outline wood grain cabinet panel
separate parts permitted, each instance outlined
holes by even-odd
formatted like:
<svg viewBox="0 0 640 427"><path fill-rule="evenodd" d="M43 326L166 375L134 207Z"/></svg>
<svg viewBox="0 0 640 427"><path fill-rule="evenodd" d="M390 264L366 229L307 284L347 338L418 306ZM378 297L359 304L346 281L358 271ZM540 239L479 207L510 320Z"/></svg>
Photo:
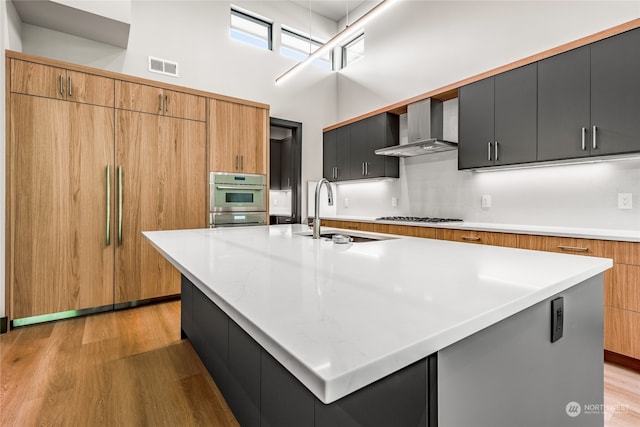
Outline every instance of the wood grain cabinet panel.
<svg viewBox="0 0 640 427"><path fill-rule="evenodd" d="M517 247L517 235L508 233L501 233L478 231L459 230L451 229L440 229L438 235L440 239L460 242L482 244L498 246Z"/></svg>
<svg viewBox="0 0 640 427"><path fill-rule="evenodd" d="M114 107L114 79L96 75L74 71L26 61L11 59L11 92L64 100L110 107Z"/></svg>
<svg viewBox="0 0 640 427"><path fill-rule="evenodd" d="M528 235L518 235L518 246L519 248L571 254L592 256L601 257L612 257L613 254L610 242L598 240L575 238Z"/></svg>
<svg viewBox="0 0 640 427"><path fill-rule="evenodd" d="M187 119L201 121L206 121L206 102L204 97L165 89L158 87L117 80L115 86L116 108L121 109L146 113Z"/></svg>
<svg viewBox="0 0 640 427"><path fill-rule="evenodd" d="M604 307L604 349L620 354L640 360L640 313L632 311L611 307Z"/></svg>
<svg viewBox="0 0 640 427"><path fill-rule="evenodd" d="M107 207L114 199L107 199L107 184L113 184L113 179L107 180L106 169L113 159L113 110L103 107L19 94L11 94L11 133L9 158L10 166L10 179L9 196L11 233L9 266L11 278L12 319L113 304L113 275L114 241L107 242L108 224L113 231L113 219L108 223Z"/></svg>
<svg viewBox="0 0 640 427"><path fill-rule="evenodd" d="M122 110L116 110L116 163L122 170L122 190L123 194L122 213L122 240L118 245L116 271L116 303L126 302L176 294L180 292L180 275L141 235L142 231L176 229L201 228L205 226L206 198L206 124L200 122Z"/></svg>
<svg viewBox="0 0 640 427"><path fill-rule="evenodd" d="M211 148L209 152L209 170L218 172L267 174L268 128L268 111L264 109L220 100L210 99L209 119L210 127L210 140Z"/></svg>
<svg viewBox="0 0 640 427"><path fill-rule="evenodd" d="M611 280L605 281L605 305L633 311L640 312L640 265L632 265L615 263L612 271L608 270L612 276ZM640 324L637 326L640 328Z"/></svg>

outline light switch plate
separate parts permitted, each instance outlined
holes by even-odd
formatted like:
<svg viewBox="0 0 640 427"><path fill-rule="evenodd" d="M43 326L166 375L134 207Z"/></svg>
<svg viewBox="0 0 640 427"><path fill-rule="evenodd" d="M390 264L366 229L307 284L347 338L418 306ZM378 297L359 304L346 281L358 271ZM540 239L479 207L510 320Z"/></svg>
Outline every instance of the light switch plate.
<svg viewBox="0 0 640 427"><path fill-rule="evenodd" d="M632 209L632 193L618 193L618 208L621 209Z"/></svg>

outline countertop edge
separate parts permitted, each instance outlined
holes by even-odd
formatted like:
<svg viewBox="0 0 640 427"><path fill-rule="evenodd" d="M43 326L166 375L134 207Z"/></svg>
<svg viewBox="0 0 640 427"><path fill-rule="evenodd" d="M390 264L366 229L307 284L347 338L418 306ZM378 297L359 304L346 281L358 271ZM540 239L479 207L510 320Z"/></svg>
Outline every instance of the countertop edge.
<svg viewBox="0 0 640 427"><path fill-rule="evenodd" d="M583 228L541 226L510 224L463 222L426 223L397 221L376 220L376 218L370 217L342 216L324 216L320 218L326 220L360 222L378 224L410 226L420 227L492 232L535 235L554 237L564 237L629 242L640 242L640 230L593 229Z"/></svg>

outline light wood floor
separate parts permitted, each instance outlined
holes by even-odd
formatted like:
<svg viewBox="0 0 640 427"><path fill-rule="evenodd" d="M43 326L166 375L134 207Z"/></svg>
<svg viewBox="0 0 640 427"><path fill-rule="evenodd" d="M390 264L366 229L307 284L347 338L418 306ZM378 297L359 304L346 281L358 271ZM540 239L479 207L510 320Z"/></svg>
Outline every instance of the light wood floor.
<svg viewBox="0 0 640 427"><path fill-rule="evenodd" d="M0 336L0 426L199 426L239 426L188 341L179 339L180 302L174 301L166 303L22 328ZM614 364L605 364L605 426L610 427L640 427L640 374Z"/></svg>

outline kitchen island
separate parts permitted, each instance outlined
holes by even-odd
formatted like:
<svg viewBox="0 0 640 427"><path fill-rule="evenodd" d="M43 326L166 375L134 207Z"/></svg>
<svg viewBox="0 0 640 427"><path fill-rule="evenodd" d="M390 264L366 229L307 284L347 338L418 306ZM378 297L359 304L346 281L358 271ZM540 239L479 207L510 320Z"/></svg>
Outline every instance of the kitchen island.
<svg viewBox="0 0 640 427"><path fill-rule="evenodd" d="M182 333L189 338L242 425L413 426L603 425L603 412L582 410L576 417L576 408L601 408L603 402L602 343L602 273L612 265L612 260L416 238L378 235L385 239L340 245L324 239L313 240L306 225L283 225L275 226L148 232L144 235L182 274ZM563 325L561 337L552 343L552 317ZM564 310L552 312L552 301L562 297Z"/></svg>

